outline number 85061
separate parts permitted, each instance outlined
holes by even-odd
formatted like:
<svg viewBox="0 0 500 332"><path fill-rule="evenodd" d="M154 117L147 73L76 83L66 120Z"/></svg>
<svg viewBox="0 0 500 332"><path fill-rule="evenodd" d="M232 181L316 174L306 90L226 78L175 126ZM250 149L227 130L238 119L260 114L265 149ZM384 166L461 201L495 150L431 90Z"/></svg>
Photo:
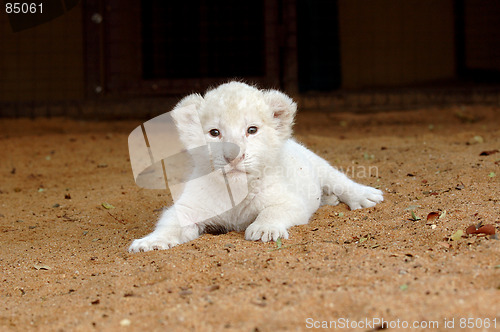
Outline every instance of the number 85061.
<svg viewBox="0 0 500 332"><path fill-rule="evenodd" d="M5 12L8 14L30 14L43 13L43 5L42 3L36 4L38 3L6 3L5 8Z"/></svg>

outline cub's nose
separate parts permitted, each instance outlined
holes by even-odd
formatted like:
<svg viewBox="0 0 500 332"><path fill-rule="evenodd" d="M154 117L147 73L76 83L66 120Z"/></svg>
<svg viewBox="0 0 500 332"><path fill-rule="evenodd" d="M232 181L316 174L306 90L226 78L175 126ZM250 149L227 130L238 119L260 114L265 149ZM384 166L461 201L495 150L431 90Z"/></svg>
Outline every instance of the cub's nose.
<svg viewBox="0 0 500 332"><path fill-rule="evenodd" d="M224 157L227 163L229 164L236 165L240 162L245 158L245 154L244 154L239 157L236 156L238 155L224 155Z"/></svg>
<svg viewBox="0 0 500 332"><path fill-rule="evenodd" d="M227 163L234 163L240 154L240 149L238 145L231 143L224 143L223 148L223 154L224 158Z"/></svg>

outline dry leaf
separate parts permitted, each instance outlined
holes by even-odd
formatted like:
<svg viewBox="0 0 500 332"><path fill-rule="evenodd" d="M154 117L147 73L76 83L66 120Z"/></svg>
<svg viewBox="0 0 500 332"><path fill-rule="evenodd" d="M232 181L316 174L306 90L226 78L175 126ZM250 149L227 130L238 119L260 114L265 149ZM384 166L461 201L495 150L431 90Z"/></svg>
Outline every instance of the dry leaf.
<svg viewBox="0 0 500 332"><path fill-rule="evenodd" d="M473 225L469 226L466 230L466 234L470 235L471 234L477 234L494 235L496 231L494 225L490 224L485 225L481 226L478 228Z"/></svg>
<svg viewBox="0 0 500 332"><path fill-rule="evenodd" d="M37 270L51 270L52 268L47 265L43 264L34 264L34 268Z"/></svg>
<svg viewBox="0 0 500 332"><path fill-rule="evenodd" d="M495 233L495 228L492 224L488 224L483 226L481 226L478 230L477 228L476 234L494 235Z"/></svg>
<svg viewBox="0 0 500 332"><path fill-rule="evenodd" d="M476 234L477 229L476 228L474 225L469 226L466 230L466 234L468 235L472 234Z"/></svg>
<svg viewBox="0 0 500 332"><path fill-rule="evenodd" d="M434 221L439 218L439 213L437 212L430 212L427 217L427 221Z"/></svg>
<svg viewBox="0 0 500 332"><path fill-rule="evenodd" d="M438 244L443 247L447 249L448 249L452 246L448 243L446 242L439 242Z"/></svg>
<svg viewBox="0 0 500 332"><path fill-rule="evenodd" d="M455 232L450 238L452 241L456 241L460 240L464 233L462 230L459 230Z"/></svg>
<svg viewBox="0 0 500 332"><path fill-rule="evenodd" d="M116 208L112 205L106 202L103 202L102 205L105 209L113 209Z"/></svg>
<svg viewBox="0 0 500 332"><path fill-rule="evenodd" d="M469 142L469 144L479 144L484 143L484 138L481 136L477 135L473 137Z"/></svg>
<svg viewBox="0 0 500 332"><path fill-rule="evenodd" d="M479 155L482 156L488 156L499 152L499 150L497 149L493 150L490 150L481 152Z"/></svg>
<svg viewBox="0 0 500 332"><path fill-rule="evenodd" d="M411 209L411 214L412 218L410 220L414 221L418 221L422 219L421 218L415 215L414 211L412 210Z"/></svg>

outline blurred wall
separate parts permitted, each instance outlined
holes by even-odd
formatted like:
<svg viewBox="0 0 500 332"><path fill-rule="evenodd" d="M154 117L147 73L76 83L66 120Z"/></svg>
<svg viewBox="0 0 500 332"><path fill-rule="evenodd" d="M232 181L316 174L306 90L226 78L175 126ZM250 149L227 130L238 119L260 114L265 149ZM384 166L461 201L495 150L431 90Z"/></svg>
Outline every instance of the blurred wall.
<svg viewBox="0 0 500 332"><path fill-rule="evenodd" d="M498 1L486 0L465 0L464 5L464 20L467 28L465 30L465 64L467 68L473 69L494 69L500 71L500 8Z"/></svg>
<svg viewBox="0 0 500 332"><path fill-rule="evenodd" d="M393 86L453 78L455 73L454 23L453 0L339 0L339 25L342 77L342 88L356 88L386 86Z"/></svg>
<svg viewBox="0 0 500 332"><path fill-rule="evenodd" d="M65 14L49 22L29 29L14 33L10 27L7 15L0 13L0 102L37 102L71 100L84 99L83 33L82 28L82 11L81 4L78 5Z"/></svg>
<svg viewBox="0 0 500 332"><path fill-rule="evenodd" d="M266 77L250 77L250 81L267 82L267 86L280 87L294 93L296 85L303 85L301 92L316 91L334 92L338 89L418 86L439 82L459 85L464 81L469 84L481 83L477 78L485 77L497 87L500 82L500 0L260 0L264 3L265 45ZM143 19L139 0L71 0L79 5L52 21L17 33L12 32L7 15L0 11L0 115L39 114L39 109L24 112L21 108L60 102L131 97L158 97L204 90L205 86L217 84L215 77L190 77L175 79L145 79L142 70ZM92 17L98 13L103 20L94 21ZM175 31L185 37L185 32L180 28ZM197 40L205 40L201 31ZM230 15L232 8L224 8Z"/></svg>

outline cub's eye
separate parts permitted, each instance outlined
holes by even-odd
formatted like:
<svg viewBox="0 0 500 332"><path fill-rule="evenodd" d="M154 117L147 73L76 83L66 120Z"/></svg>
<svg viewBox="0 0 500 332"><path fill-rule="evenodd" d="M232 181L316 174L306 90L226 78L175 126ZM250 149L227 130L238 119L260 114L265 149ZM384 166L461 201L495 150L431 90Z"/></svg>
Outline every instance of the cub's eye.
<svg viewBox="0 0 500 332"><path fill-rule="evenodd" d="M247 133L252 135L257 133L258 129L257 127L253 126L252 126L247 129Z"/></svg>
<svg viewBox="0 0 500 332"><path fill-rule="evenodd" d="M213 129L209 131L210 135L213 137L218 137L220 135L220 131L217 129Z"/></svg>

